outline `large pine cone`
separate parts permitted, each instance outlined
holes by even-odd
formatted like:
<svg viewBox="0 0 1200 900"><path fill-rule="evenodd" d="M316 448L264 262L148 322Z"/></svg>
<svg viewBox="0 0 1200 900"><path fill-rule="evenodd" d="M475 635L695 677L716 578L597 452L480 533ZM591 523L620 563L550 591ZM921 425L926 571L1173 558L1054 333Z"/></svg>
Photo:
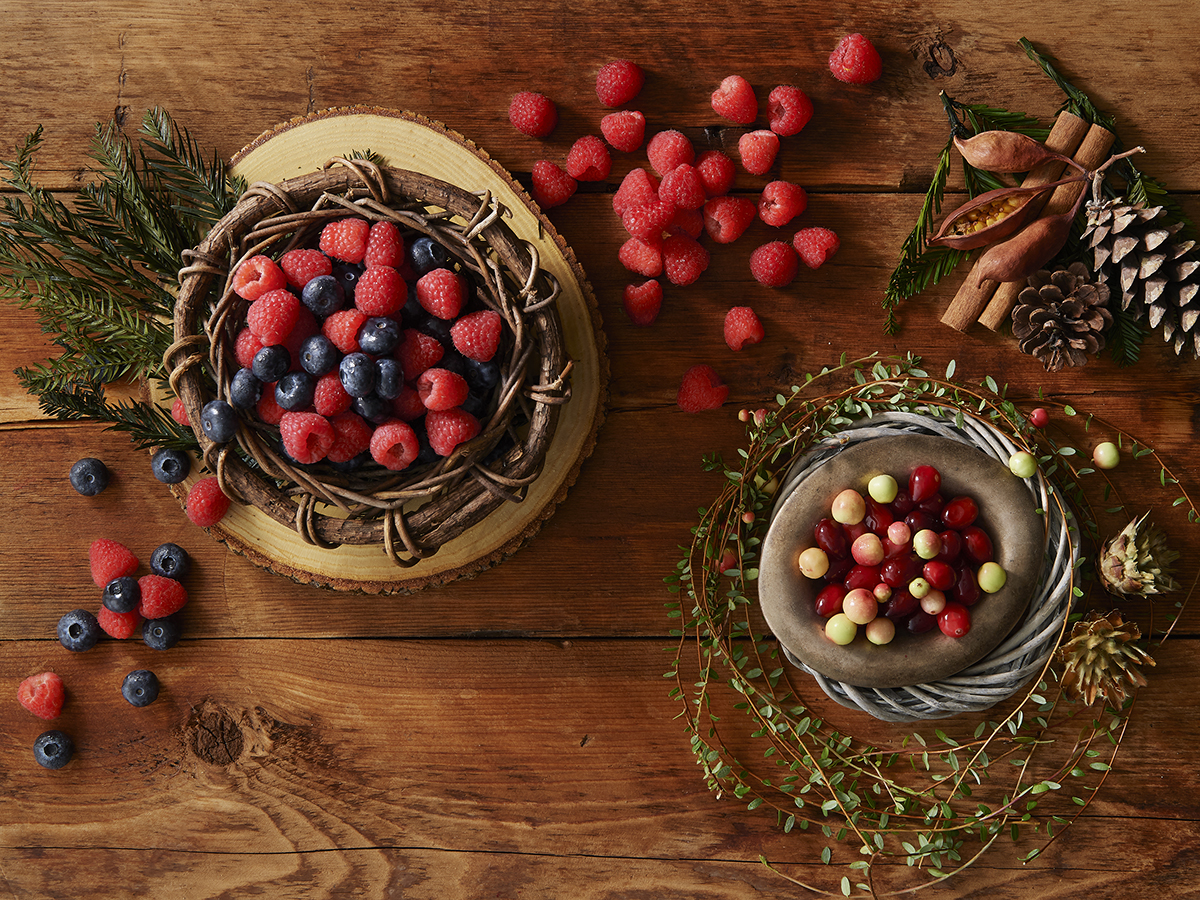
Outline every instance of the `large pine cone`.
<svg viewBox="0 0 1200 900"><path fill-rule="evenodd" d="M1022 352L1035 356L1042 362L1047 371L1056 372L1067 366L1082 366L1105 346L1104 333L1112 322L1112 315L1107 308L1110 292L1107 285L1090 282L1090 271L1083 263L1075 262L1067 268L1053 271L1041 270L1028 278L1028 286L1019 293L1012 315L1013 331Z"/></svg>

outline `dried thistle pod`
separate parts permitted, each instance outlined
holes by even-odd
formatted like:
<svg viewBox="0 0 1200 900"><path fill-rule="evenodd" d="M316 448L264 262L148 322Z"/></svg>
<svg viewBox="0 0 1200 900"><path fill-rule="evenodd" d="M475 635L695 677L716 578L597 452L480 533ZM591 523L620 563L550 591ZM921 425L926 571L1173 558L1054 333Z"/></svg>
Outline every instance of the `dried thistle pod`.
<svg viewBox="0 0 1200 900"><path fill-rule="evenodd" d="M976 169L1003 174L1027 172L1045 162L1056 161L1066 163L1081 173L1085 170L1074 159L1051 150L1042 143L1024 134L1000 130L988 130L966 138L955 134L953 141L956 148L967 163Z"/></svg>
<svg viewBox="0 0 1200 900"><path fill-rule="evenodd" d="M929 246L963 250L976 249L1004 239L1028 224L1041 208L1036 199L1064 184L1082 181L1085 176L1077 175L1043 185L1024 187L999 188L979 195L961 206L948 215L934 236L928 240Z"/></svg>

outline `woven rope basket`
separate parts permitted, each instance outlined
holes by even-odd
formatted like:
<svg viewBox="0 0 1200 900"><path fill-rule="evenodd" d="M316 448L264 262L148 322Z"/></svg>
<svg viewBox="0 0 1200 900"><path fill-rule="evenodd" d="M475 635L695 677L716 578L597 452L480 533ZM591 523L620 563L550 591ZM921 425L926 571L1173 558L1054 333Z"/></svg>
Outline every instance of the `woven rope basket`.
<svg viewBox="0 0 1200 900"><path fill-rule="evenodd" d="M505 209L487 192L479 195L427 175L336 157L320 171L282 182L253 184L198 248L185 253L174 317L174 343L164 357L172 388L185 406L206 466L215 472L226 494L296 531L306 543L318 548L378 544L399 567L413 566L505 504L521 502L542 468L564 403L569 402L571 368L555 303L561 288L554 277L539 267L537 248L517 238L504 222ZM243 415L234 441L215 445L199 428L201 409L210 399L227 398L231 380L238 368L233 345L249 305L232 290L232 275L242 261L258 254L279 255L297 246L311 246L324 223L347 216L394 221L404 232L426 234L448 250L452 266L468 279L481 303L501 315L505 330L499 354L500 379L481 422L481 433L435 463L394 473L373 464L347 475L327 465L298 466L281 453L277 428Z"/></svg>
<svg viewBox="0 0 1200 900"><path fill-rule="evenodd" d="M895 688L861 688L830 679L806 665L784 646L784 653L790 662L810 674L829 697L847 708L863 711L878 719L893 722L928 720L985 710L1009 698L1041 672L1057 646L1072 599L1072 575L1079 549L1070 537L1074 527L1051 498L1049 484L1039 470L1036 477L1025 480L1039 508L1046 511L1043 568L1037 588L1025 614L1010 634L983 659L954 675L934 682ZM776 507L816 468L847 448L877 438L906 434L936 435L969 445L1005 463L1020 448L989 424L971 416L964 416L961 426L950 419L900 412L881 413L813 446L790 466L781 484Z"/></svg>

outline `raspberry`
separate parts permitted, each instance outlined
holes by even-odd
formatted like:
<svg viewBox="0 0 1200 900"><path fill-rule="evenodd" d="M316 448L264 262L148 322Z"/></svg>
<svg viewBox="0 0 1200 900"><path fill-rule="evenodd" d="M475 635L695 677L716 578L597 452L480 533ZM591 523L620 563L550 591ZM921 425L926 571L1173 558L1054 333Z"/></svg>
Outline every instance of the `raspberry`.
<svg viewBox="0 0 1200 900"><path fill-rule="evenodd" d="M210 476L199 480L189 490L186 501L186 515L192 523L201 527L210 527L218 523L228 511L230 500L222 491L217 478ZM146 618L156 618L157 616L146 615L143 611Z"/></svg>
<svg viewBox="0 0 1200 900"><path fill-rule="evenodd" d="M462 317L451 326L450 335L455 348L465 356L476 361L483 362L491 360L498 350L503 328L503 318L493 310L481 310Z"/></svg>
<svg viewBox="0 0 1200 900"><path fill-rule="evenodd" d="M807 205L807 195L802 187L786 181L777 180L769 183L764 187L758 203L758 215L765 224L778 227L784 225L796 216L804 212Z"/></svg>
<svg viewBox="0 0 1200 900"><path fill-rule="evenodd" d="M400 342L394 351L395 358L400 362L406 379L412 382L423 372L440 361L445 351L443 346L436 338L414 329L405 329L402 333Z"/></svg>
<svg viewBox="0 0 1200 900"><path fill-rule="evenodd" d="M704 184L707 194L710 198L726 194L731 188L735 180L736 172L733 161L725 154L718 150L705 150L698 155L695 162L695 166Z"/></svg>
<svg viewBox="0 0 1200 900"><path fill-rule="evenodd" d="M649 140L646 149L648 159L653 169L660 177L683 163L691 164L696 160L693 146L688 138L678 130L665 130L656 134Z"/></svg>
<svg viewBox="0 0 1200 900"><path fill-rule="evenodd" d="M704 230L704 221L701 209L687 209L677 208L668 227L668 233L674 233L685 234L694 239L699 239Z"/></svg>
<svg viewBox="0 0 1200 900"><path fill-rule="evenodd" d="M420 451L419 441L412 427L405 422L393 419L384 422L375 429L369 441L369 447L372 458L379 464L392 471L399 471L408 467L416 458Z"/></svg>
<svg viewBox="0 0 1200 900"><path fill-rule="evenodd" d="M707 199L705 185L697 169L690 164L682 163L663 177L659 189L660 197L674 206L686 209L699 209Z"/></svg>
<svg viewBox="0 0 1200 900"><path fill-rule="evenodd" d="M762 175L769 171L774 163L779 147L779 136L768 130L758 130L744 134L739 138L738 149L743 168L749 173L755 175Z"/></svg>
<svg viewBox="0 0 1200 900"><path fill-rule="evenodd" d="M752 276L760 283L770 287L785 287L795 278L799 267L799 259L791 244L781 241L774 241L760 246L753 251L750 258L750 268Z"/></svg>
<svg viewBox="0 0 1200 900"><path fill-rule="evenodd" d="M300 412L284 412L279 425L283 448L288 455L297 462L304 464L316 463L326 456L336 437L334 430L328 419L318 413Z"/></svg>
<svg viewBox="0 0 1200 900"><path fill-rule="evenodd" d="M126 639L136 632L140 632L142 618L137 610L124 613L115 612L102 605L96 616L99 627L109 636L118 640Z"/></svg>
<svg viewBox="0 0 1200 900"><path fill-rule="evenodd" d="M636 97L644 85L645 77L643 70L636 64L628 60L619 59L610 62L601 67L596 76L596 93L601 103L610 108L616 108L630 101Z"/></svg>
<svg viewBox="0 0 1200 900"><path fill-rule="evenodd" d="M829 57L829 68L834 77L840 81L852 84L867 84L875 81L882 75L882 61L878 52L869 39L859 33L853 33L842 38Z"/></svg>
<svg viewBox="0 0 1200 900"><path fill-rule="evenodd" d="M278 425L284 411L275 398L275 384L268 384L263 386L262 394L256 406L256 414L260 421L272 425Z"/></svg>
<svg viewBox="0 0 1200 900"><path fill-rule="evenodd" d="M623 306L632 323L639 326L649 326L655 321L661 309L663 294L662 286L657 280L651 279L641 284L630 284L625 287L623 297Z"/></svg>
<svg viewBox="0 0 1200 900"><path fill-rule="evenodd" d="M337 260L350 263L358 263L363 261L366 251L369 235L370 225L365 219L353 217L331 221L323 227L319 240L320 250Z"/></svg>
<svg viewBox="0 0 1200 900"><path fill-rule="evenodd" d="M417 298L421 306L432 315L445 320L452 320L458 317L465 302L466 284L462 276L447 268L438 268L426 273L416 283Z"/></svg>
<svg viewBox="0 0 1200 900"><path fill-rule="evenodd" d="M600 130L605 139L614 149L629 153L636 151L644 142L646 120L643 112L632 110L622 110L605 116L601 119Z"/></svg>
<svg viewBox="0 0 1200 900"><path fill-rule="evenodd" d="M342 384L338 371L336 369L321 376L317 379L314 391L313 408L316 413L327 418L335 416L347 411L353 403L353 399Z"/></svg>
<svg viewBox="0 0 1200 900"><path fill-rule="evenodd" d="M242 298L252 302L264 294L285 287L287 277L274 260L264 255L256 255L244 261L236 270L233 280L233 289Z"/></svg>
<svg viewBox="0 0 1200 900"><path fill-rule="evenodd" d="M287 251L280 257L279 265L286 277L287 284L295 288L301 289L315 277L332 274L332 263L328 257L318 249L301 248Z"/></svg>
<svg viewBox="0 0 1200 900"><path fill-rule="evenodd" d="M663 264L661 239L652 238L645 240L635 237L630 237L622 246L618 252L618 259L627 270L651 278L659 276L662 272Z"/></svg>
<svg viewBox="0 0 1200 900"><path fill-rule="evenodd" d="M420 418L426 411L416 388L409 384L405 384L401 389L400 394L391 402L394 415L403 421L412 422Z"/></svg>
<svg viewBox="0 0 1200 900"><path fill-rule="evenodd" d="M554 102L541 93L530 91L521 91L511 98L509 110L509 121L518 131L531 137L544 138L551 134L558 122L558 114Z"/></svg>
<svg viewBox="0 0 1200 900"><path fill-rule="evenodd" d="M727 195L710 199L703 208L705 232L716 242L723 244L731 243L739 238L754 220L756 213L756 205L747 198Z"/></svg>
<svg viewBox="0 0 1200 900"><path fill-rule="evenodd" d="M368 234L368 241L363 261L367 267L378 266L388 266L398 269L405 264L407 258L403 236L394 222L387 220L381 220L372 224Z"/></svg>
<svg viewBox="0 0 1200 900"><path fill-rule="evenodd" d="M144 619L157 619L171 615L184 607L188 600L188 594L182 583L174 579L154 574L148 574L141 577L138 582L141 596L138 612Z"/></svg>
<svg viewBox="0 0 1200 900"><path fill-rule="evenodd" d="M367 266L355 285L354 298L355 306L368 316L390 316L398 312L404 305L407 299L407 286L397 270L389 266Z"/></svg>
<svg viewBox="0 0 1200 900"><path fill-rule="evenodd" d="M64 684L60 676L52 672L44 672L25 678L18 687L17 698L21 705L36 716L44 720L52 720L60 714L65 700L65 691Z"/></svg>
<svg viewBox="0 0 1200 900"><path fill-rule="evenodd" d="M613 208L618 216L623 216L627 210L652 203L659 199L658 191L659 185L657 180L642 168L631 169L623 179L613 197Z"/></svg>
<svg viewBox="0 0 1200 900"><path fill-rule="evenodd" d="M473 416L460 408L453 408L445 411L431 411L426 415L425 426L431 449L441 457L449 456L459 445L476 437L481 429L480 422Z"/></svg>
<svg viewBox="0 0 1200 900"><path fill-rule="evenodd" d="M758 103L753 88L745 78L739 75L732 75L725 78L711 96L711 104L714 111L721 116L734 124L749 125L757 119Z"/></svg>
<svg viewBox="0 0 1200 900"><path fill-rule="evenodd" d="M332 463L342 463L350 461L369 448L373 431L372 425L355 412L343 411L328 420L334 434L334 439L328 450L325 458Z"/></svg>
<svg viewBox="0 0 1200 900"><path fill-rule="evenodd" d="M724 337L727 344L733 351L740 351L746 343L756 344L762 341L765 336L763 326L751 307L732 307L726 314L723 327Z"/></svg>
<svg viewBox="0 0 1200 900"><path fill-rule="evenodd" d="M252 302L247 312L247 326L259 339L263 345L282 344L295 325L299 314L300 301L287 290L279 289L268 292Z"/></svg>
<svg viewBox="0 0 1200 900"><path fill-rule="evenodd" d="M315 316L309 308L301 304L298 310L296 322L283 345L288 351L291 371L300 368L301 348L305 341L320 332L320 325L317 321Z"/></svg>
<svg viewBox="0 0 1200 900"><path fill-rule="evenodd" d="M681 286L685 286L695 282L708 267L710 257L708 251L695 240L685 235L673 234L664 240L663 248L664 271L670 283Z"/></svg>
<svg viewBox="0 0 1200 900"><path fill-rule="evenodd" d="M684 411L693 413L721 407L727 398L730 389L721 380L711 366L704 364L693 365L684 375L677 396L677 405Z"/></svg>
<svg viewBox="0 0 1200 900"><path fill-rule="evenodd" d="M837 252L840 245L839 237L832 230L820 227L811 227L799 230L793 237L793 246L802 261L810 268L814 269L818 268Z"/></svg>
<svg viewBox="0 0 1200 900"><path fill-rule="evenodd" d="M262 349L263 344L256 334L247 327L242 329L238 334L235 340L235 356L241 368L252 368L253 360L258 351Z"/></svg>
<svg viewBox="0 0 1200 900"><path fill-rule="evenodd" d="M139 567L139 560L128 547L114 540L101 538L92 542L89 549L89 562L94 583L102 589L111 581L117 578L132 575Z"/></svg>
<svg viewBox="0 0 1200 900"><path fill-rule="evenodd" d="M184 427L190 427L190 420L187 413L186 407L181 398L175 398L173 402L170 415L173 420Z"/></svg>
<svg viewBox="0 0 1200 900"><path fill-rule="evenodd" d="M594 135L584 135L573 144L568 153L565 168L569 175L579 181L602 181L611 173L611 159L607 148L601 138Z"/></svg>
<svg viewBox="0 0 1200 900"><path fill-rule="evenodd" d="M621 215L623 227L633 236L645 240L650 240L661 235L669 225L674 215L673 205L662 200L655 200L650 203L628 209Z"/></svg>
<svg viewBox="0 0 1200 900"><path fill-rule="evenodd" d="M533 166L531 176L533 198L544 210L563 204L573 196L578 186L576 180L559 166L547 160L538 160Z"/></svg>
<svg viewBox="0 0 1200 900"><path fill-rule="evenodd" d="M812 118L814 110L810 98L797 87L790 85L779 85L772 90L768 98L768 118L770 130L781 136L793 136L801 131Z"/></svg>
<svg viewBox="0 0 1200 900"><path fill-rule="evenodd" d="M431 368L423 372L416 381L415 385L422 403L430 411L444 411L461 405L466 399L469 393L469 386L465 379L460 375L447 369Z"/></svg>
<svg viewBox="0 0 1200 900"><path fill-rule="evenodd" d="M338 311L329 316L322 324L321 332L344 354L348 354L359 351L357 336L362 326L369 318L367 314L355 308Z"/></svg>

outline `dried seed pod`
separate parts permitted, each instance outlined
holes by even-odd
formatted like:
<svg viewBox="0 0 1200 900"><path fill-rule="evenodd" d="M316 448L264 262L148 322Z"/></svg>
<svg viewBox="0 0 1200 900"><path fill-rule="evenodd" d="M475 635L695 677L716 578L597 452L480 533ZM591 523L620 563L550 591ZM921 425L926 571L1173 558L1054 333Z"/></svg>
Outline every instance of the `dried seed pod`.
<svg viewBox="0 0 1200 900"><path fill-rule="evenodd" d="M1031 275L1046 266L1064 247L1069 236L1072 223L1079 209L1078 202L1070 211L1061 214L1037 219L1009 240L991 246L980 257L973 270L978 274L980 285L985 280L1000 282L1024 281Z"/></svg>
<svg viewBox="0 0 1200 900"><path fill-rule="evenodd" d="M1028 172L1043 162L1054 160L1066 163L1081 171L1081 167L1071 158L1052 151L1043 144L1023 134L999 130L983 131L967 139L955 135L954 143L965 161L975 168L995 173L1011 173Z"/></svg>
<svg viewBox="0 0 1200 900"><path fill-rule="evenodd" d="M979 195L947 216L936 234L928 240L928 245L963 250L975 249L1004 239L1026 224L1042 207L1033 200L1063 184L1082 180L1083 176L1073 176L1056 182L1029 187L999 188Z"/></svg>

